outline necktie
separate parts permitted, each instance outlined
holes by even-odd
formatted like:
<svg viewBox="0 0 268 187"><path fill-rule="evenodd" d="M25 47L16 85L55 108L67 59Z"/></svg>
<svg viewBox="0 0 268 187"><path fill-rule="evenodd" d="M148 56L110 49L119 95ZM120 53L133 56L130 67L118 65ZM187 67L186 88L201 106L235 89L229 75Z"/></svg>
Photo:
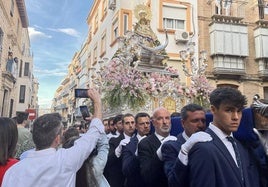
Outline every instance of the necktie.
<svg viewBox="0 0 268 187"><path fill-rule="evenodd" d="M227 137L228 141L230 141L234 149L235 154L238 167L238 169L239 169L242 180L243 181L244 181L243 172L242 166L241 159L237 144L236 143L233 137L229 136Z"/></svg>

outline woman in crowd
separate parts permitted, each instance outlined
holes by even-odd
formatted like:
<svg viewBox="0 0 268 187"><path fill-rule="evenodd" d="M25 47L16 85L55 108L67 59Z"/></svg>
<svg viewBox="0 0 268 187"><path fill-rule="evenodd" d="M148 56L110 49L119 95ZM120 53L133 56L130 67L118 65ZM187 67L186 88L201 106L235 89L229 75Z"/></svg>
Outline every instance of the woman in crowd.
<svg viewBox="0 0 268 187"><path fill-rule="evenodd" d="M108 187L110 186L103 174L103 171L107 161L109 147L108 140L106 134L102 134L97 143L97 145L95 149L85 161L81 168L78 171L76 175L76 185L77 187L81 186L88 187ZM74 128L70 128L64 133L63 138L63 142L62 147L65 148L69 148L73 146L75 141L79 138L79 132L78 130Z"/></svg>
<svg viewBox="0 0 268 187"><path fill-rule="evenodd" d="M1 186L4 174L8 169L10 167L18 161L17 159L14 159L15 152L16 150L16 146L18 139L18 133L17 126L14 120L4 117L0 117L0 186Z"/></svg>

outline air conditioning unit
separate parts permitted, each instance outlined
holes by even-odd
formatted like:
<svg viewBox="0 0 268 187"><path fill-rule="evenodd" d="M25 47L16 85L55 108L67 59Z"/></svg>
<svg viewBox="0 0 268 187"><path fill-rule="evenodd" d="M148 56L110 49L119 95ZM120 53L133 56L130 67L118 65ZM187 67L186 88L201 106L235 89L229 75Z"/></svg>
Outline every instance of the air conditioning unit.
<svg viewBox="0 0 268 187"><path fill-rule="evenodd" d="M109 0L108 8L112 10L114 10L116 7L116 0Z"/></svg>
<svg viewBox="0 0 268 187"><path fill-rule="evenodd" d="M182 42L183 43L188 41L190 37L190 36L189 32L185 31L177 30L175 33L175 39L176 43Z"/></svg>

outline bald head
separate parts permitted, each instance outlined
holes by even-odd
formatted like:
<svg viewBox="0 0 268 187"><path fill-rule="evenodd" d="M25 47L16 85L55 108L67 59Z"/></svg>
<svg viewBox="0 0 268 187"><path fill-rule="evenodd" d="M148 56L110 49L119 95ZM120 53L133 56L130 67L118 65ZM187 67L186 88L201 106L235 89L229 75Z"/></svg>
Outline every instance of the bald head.
<svg viewBox="0 0 268 187"><path fill-rule="evenodd" d="M171 120L170 113L167 109L163 107L158 107L160 108L155 109L153 113L152 120L152 122L155 128L156 133L164 137L167 137L169 135L171 127Z"/></svg>

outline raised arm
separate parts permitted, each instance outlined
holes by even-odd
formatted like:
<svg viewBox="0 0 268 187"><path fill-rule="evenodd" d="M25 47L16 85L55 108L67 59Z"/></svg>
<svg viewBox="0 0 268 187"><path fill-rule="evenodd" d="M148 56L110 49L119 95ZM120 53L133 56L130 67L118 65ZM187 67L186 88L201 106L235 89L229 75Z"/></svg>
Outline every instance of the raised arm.
<svg viewBox="0 0 268 187"><path fill-rule="evenodd" d="M102 119L102 114L101 101L101 97L97 90L95 89L91 89L93 88L89 89L88 90L88 94L89 98L93 101L94 109L94 111L93 118L97 118Z"/></svg>

